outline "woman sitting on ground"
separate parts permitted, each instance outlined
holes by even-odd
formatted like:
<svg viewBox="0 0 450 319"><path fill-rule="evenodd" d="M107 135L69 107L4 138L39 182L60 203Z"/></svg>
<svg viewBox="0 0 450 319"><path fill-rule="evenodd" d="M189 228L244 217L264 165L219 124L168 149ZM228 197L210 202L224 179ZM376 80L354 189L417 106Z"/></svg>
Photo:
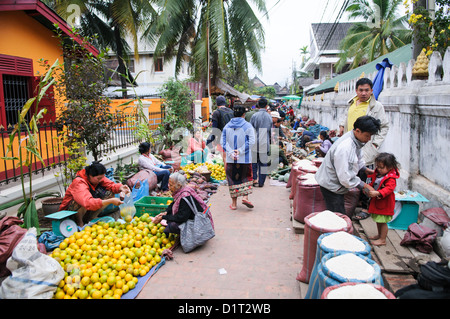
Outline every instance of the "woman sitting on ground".
<svg viewBox="0 0 450 319"><path fill-rule="evenodd" d="M153 155L150 152L151 145L147 142L144 142L139 145L139 151L141 155L139 156L138 161L139 169L148 169L154 172L157 177L157 181L161 183L160 189L164 192L168 190L168 185L169 177L173 170L172 166L167 165L163 162L159 160Z"/></svg>
<svg viewBox="0 0 450 319"><path fill-rule="evenodd" d="M207 206L197 193L192 187L187 186L187 180L185 175L177 172L170 175L169 182L169 188L173 196L173 202L170 204L165 212L158 215L153 219L153 223L157 224L164 220L168 223L164 231L167 235L170 233L179 234L180 230L179 225L185 222L189 219L194 219L195 214L189 205L189 203L196 206L197 211L203 212L206 210ZM213 223L211 213L207 212L212 224Z"/></svg>
<svg viewBox="0 0 450 319"><path fill-rule="evenodd" d="M208 153L208 149L206 148L206 144L202 137L202 130L200 129L196 129L194 133L194 136L189 139L188 149L187 147L188 160L189 160L195 163L205 163Z"/></svg>
<svg viewBox="0 0 450 319"><path fill-rule="evenodd" d="M306 145L315 144L320 143L321 145L315 147L316 153L319 157L325 157L326 154L331 147L333 143L333 142L329 136L326 131L321 131L319 135L319 139L317 140L311 141L306 143Z"/></svg>
<svg viewBox="0 0 450 319"><path fill-rule="evenodd" d="M75 219L78 226L82 227L86 223L99 216L108 205L112 204L119 207L123 202L118 198L114 197L114 194L121 193L121 197L130 192L129 186L119 183L115 183L105 177L106 171L106 167L98 162L93 163L77 173L76 177L72 182L68 188L58 211L66 210L71 211L76 211Z"/></svg>

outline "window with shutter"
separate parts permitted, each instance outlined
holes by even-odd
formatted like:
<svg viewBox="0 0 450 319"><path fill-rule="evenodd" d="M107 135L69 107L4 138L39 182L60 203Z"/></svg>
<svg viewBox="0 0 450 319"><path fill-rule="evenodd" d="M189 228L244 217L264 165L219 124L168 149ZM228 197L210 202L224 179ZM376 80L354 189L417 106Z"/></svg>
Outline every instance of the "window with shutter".
<svg viewBox="0 0 450 319"><path fill-rule="evenodd" d="M37 88L39 84L39 77L34 77L33 70L33 63L31 59L5 55L0 54L0 125L6 128L14 126L18 120L18 115L29 98L33 96L37 92ZM43 108L47 108L47 113L42 121L49 122L50 120L54 122L56 118L55 111L55 106L53 94L53 87L50 87L39 105L38 111ZM28 118L34 112L34 108L28 114Z"/></svg>
<svg viewBox="0 0 450 319"><path fill-rule="evenodd" d="M162 58L158 58L155 64L155 72L163 72L163 60Z"/></svg>

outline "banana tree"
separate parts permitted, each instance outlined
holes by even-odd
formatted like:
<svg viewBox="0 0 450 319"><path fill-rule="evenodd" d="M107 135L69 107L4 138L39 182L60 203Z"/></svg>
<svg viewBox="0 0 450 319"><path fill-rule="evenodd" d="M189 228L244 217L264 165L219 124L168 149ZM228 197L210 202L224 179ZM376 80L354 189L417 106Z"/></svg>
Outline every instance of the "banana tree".
<svg viewBox="0 0 450 319"><path fill-rule="evenodd" d="M36 199L46 196L55 196L55 192L50 192L44 193L39 196L33 195L32 182L32 170L33 156L44 165L44 161L40 153L39 146L39 130L38 125L39 121L46 113L48 109L44 108L37 112L39 104L49 87L54 84L54 80L52 74L55 69L58 65L58 60L53 64L40 81L36 96L29 99L19 112L18 120L13 130L9 135L9 142L6 155L12 152L16 139L19 141L18 152L18 156L6 156L1 158L5 160L10 160L15 163L18 161L17 165L20 169L20 178L22 187L23 199L23 205L19 208L17 216L24 219L24 223L23 227L27 228L35 227L39 236L40 230L36 206ZM26 193L24 176L26 175L25 168L28 168L29 182L29 194ZM27 115L34 104L35 110L32 116L29 117L29 121L27 121ZM22 138L22 132L26 132L26 137ZM14 201L18 205L21 201Z"/></svg>

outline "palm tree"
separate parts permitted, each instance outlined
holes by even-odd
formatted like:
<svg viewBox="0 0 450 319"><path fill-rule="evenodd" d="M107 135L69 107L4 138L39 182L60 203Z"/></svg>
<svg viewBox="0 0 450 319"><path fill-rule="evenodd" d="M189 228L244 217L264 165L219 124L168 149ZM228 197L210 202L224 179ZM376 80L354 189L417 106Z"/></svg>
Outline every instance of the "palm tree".
<svg viewBox="0 0 450 319"><path fill-rule="evenodd" d="M261 71L261 50L264 46L264 34L263 27L250 3L260 12L267 15L265 0L164 0L159 2L158 18L150 23L143 36L152 44L156 44L154 59L162 57L166 60L176 58L176 74L178 74L183 61L190 55L190 65L195 78L206 80L209 73L212 84L220 77L226 74L234 74L229 78L236 78L236 73L242 78L247 76L249 59L257 69Z"/></svg>
<svg viewBox="0 0 450 319"><path fill-rule="evenodd" d="M130 54L131 50L125 39L127 35L131 35L133 42L135 59L138 60L138 29L142 26L144 21L151 20L156 13L149 0L105 0L101 1L95 0L46 0L47 4L55 9L55 10L62 18L67 19L73 12L67 9L69 5L76 5L80 10L81 15L80 18L81 32L83 36L95 36L97 40L96 44L101 50L110 49L114 51L118 60L118 72L130 76L124 62ZM122 97L127 98L126 83L126 78L121 75Z"/></svg>
<svg viewBox="0 0 450 319"><path fill-rule="evenodd" d="M399 16L397 12L404 0L350 0L346 10L349 14L349 19L355 19L362 18L365 22L357 22L349 29L347 34L340 45L341 52L339 61L336 65L336 70L339 71L344 67L349 59L353 59L350 66L351 69L355 68L364 63L370 62L381 56L393 51L411 42L412 36L412 31L406 28L407 16Z"/></svg>

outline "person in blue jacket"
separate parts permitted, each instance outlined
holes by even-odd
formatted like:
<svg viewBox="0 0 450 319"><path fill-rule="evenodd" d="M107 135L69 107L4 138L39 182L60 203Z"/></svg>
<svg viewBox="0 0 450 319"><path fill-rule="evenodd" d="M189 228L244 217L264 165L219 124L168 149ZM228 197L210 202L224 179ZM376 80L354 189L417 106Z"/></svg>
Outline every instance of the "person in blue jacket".
<svg viewBox="0 0 450 319"><path fill-rule="evenodd" d="M243 196L242 203L251 209L255 206L248 200L248 195L252 193L253 182L252 163L252 146L255 142L255 132L253 126L245 120L246 108L240 105L235 105L234 110L234 117L225 126L222 133L222 147L226 155L226 175L232 202L230 206L231 210L237 210L237 198Z"/></svg>

